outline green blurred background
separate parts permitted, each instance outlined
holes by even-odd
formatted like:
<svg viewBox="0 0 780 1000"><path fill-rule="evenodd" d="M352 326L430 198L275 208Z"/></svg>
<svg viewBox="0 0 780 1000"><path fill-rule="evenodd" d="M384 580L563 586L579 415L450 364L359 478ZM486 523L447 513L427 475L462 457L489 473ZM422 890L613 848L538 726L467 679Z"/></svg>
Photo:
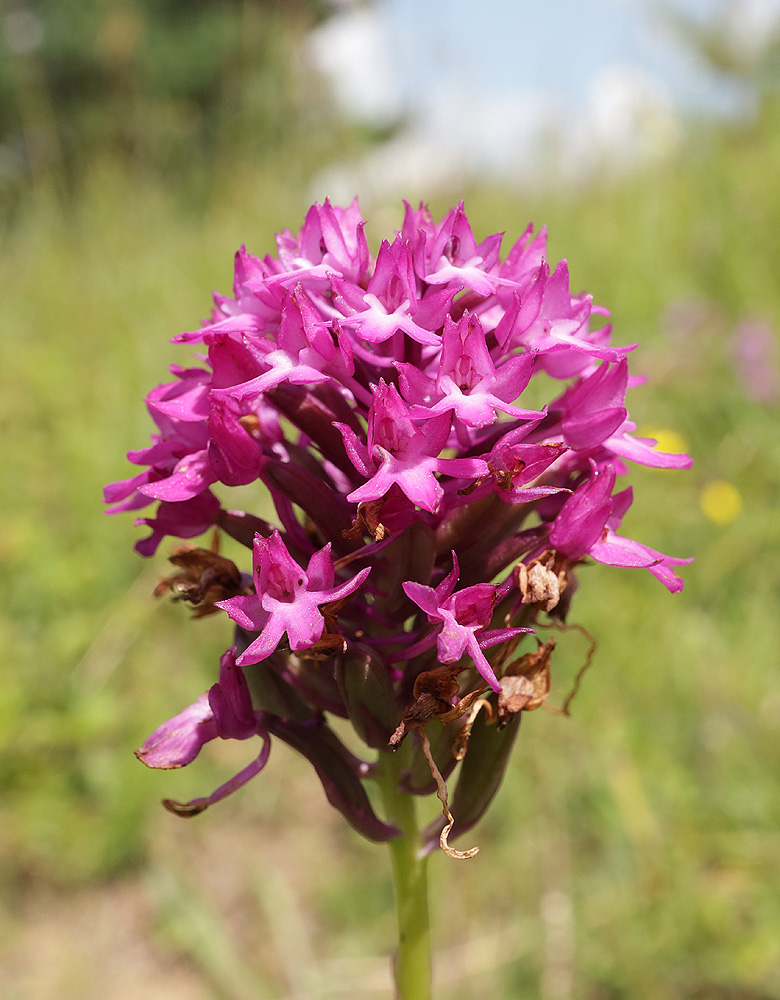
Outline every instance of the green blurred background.
<svg viewBox="0 0 780 1000"><path fill-rule="evenodd" d="M360 841L329 808L309 766L276 744L266 773L233 800L188 823L161 811L158 798L201 795L246 761L246 746L213 744L194 767L175 773L149 773L131 754L151 730L209 686L230 631L221 617L190 624L183 608L150 599L165 556L144 563L133 551L132 517L104 518L101 485L129 474L123 453L145 443L150 429L141 398L183 354L167 340L208 313L210 289L230 290L233 251L243 242L258 254L272 250L275 231L301 223L318 170L369 152L386 134L342 119L302 53L304 38L329 12L317 2L127 0L41 1L6 8L0 63L0 272L3 290L0 635L4 668L0 696L0 995L11 1000L389 997L387 958L395 930L386 850ZM695 31L687 37L721 72L741 74L755 92L755 113L727 122L688 116L682 141L667 156L573 186L549 181L521 187L469 180L464 190L408 191L440 213L462 194L477 237L499 230L516 239L530 219L550 226L552 258L568 257L573 282L612 310L618 344L639 341L632 368L650 378L628 404L638 424L697 459L689 473L632 469L636 498L625 532L671 555L696 555L682 594L673 598L647 573L594 566L583 570L573 616L599 639L595 661L567 720L542 712L527 717L499 802L473 835L482 853L466 865L435 856L432 871L438 996L607 1000L758 1000L780 997L780 553L777 334L780 316L780 107L771 45L750 65L733 65L717 33ZM560 636L553 693L560 703L587 651L581 636ZM376 198L363 206L373 241L401 220L400 204Z"/></svg>

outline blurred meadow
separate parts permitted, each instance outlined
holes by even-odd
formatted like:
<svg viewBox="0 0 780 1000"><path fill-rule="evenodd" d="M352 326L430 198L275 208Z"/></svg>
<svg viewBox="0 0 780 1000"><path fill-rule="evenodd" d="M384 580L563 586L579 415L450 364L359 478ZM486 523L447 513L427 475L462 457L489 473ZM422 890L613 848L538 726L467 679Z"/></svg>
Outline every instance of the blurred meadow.
<svg viewBox="0 0 780 1000"><path fill-rule="evenodd" d="M300 226L321 167L372 150L386 135L342 118L300 51L301 39L328 11L314 3L49 3L7 8L0 63L0 279L3 291L0 636L4 667L0 698L0 995L11 1000L133 1000L388 997L394 922L387 850L360 840L330 808L309 766L277 742L265 773L230 801L187 823L161 810L160 797L188 798L211 789L247 760L241 743L210 744L192 769L155 773L142 768L132 753L150 731L210 685L231 632L222 616L190 623L185 608L151 597L170 545L147 562L134 553L132 516L103 517L101 486L131 473L123 454L146 443L151 427L141 398L189 353L167 341L208 313L211 289L230 291L234 249L271 252L276 230ZM542 711L527 715L498 802L470 838L482 848L478 859L462 865L436 855L431 865L436 995L456 1000L479 997L605 1000L767 1000L780 997L780 444L780 99L770 78L755 72L755 111L731 122L688 115L682 140L668 155L572 185L550 178L523 186L469 178L463 188L407 191L439 214L462 195L477 238L506 229L506 249L531 221L550 226L550 258L568 257L574 289L585 288L612 311L616 344L639 342L631 367L649 381L629 394L632 417L669 450L686 449L696 458L690 473L631 469L636 498L625 533L669 554L696 557L676 598L647 573L593 565L583 570L571 618L597 637L597 651L567 720ZM561 704L588 649L575 631L560 635L552 701ZM400 200L376 197L363 205L373 243L402 221Z"/></svg>

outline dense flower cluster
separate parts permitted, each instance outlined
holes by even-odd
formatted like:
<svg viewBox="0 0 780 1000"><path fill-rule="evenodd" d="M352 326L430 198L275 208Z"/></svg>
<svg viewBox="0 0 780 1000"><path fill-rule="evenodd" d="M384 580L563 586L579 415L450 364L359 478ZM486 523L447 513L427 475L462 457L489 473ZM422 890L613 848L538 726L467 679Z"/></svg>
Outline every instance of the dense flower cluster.
<svg viewBox="0 0 780 1000"><path fill-rule="evenodd" d="M158 502L153 516L140 517L151 533L136 545L151 556L166 535L189 539L215 526L252 549L252 575L207 549L182 548L172 558L184 571L164 582L203 613L222 610L236 625L236 644L223 657L218 682L185 711L160 727L138 753L153 768L189 764L207 740L260 738L262 749L253 763L212 796L185 805L168 803L188 815L225 796L262 768L275 735L312 761L331 802L372 839L386 839L396 831L376 817L363 784L376 765L356 758L328 726L326 713L348 718L368 747L384 750L435 718L446 725L431 751L442 775L462 760L453 806L458 832L482 815L498 784L519 721L519 710L530 701L538 658L532 653L510 662L524 636L543 613L564 618L575 584L573 568L588 556L611 566L645 567L672 592L683 586L673 567L683 562L618 534L632 499L631 488L614 492L628 461L661 468L687 468L690 458L656 451L654 442L635 437L625 405L630 347L613 347L604 311L587 294L571 295L567 263L547 264L546 232L528 229L502 261L500 234L477 243L461 204L436 223L426 208L406 208L402 228L373 258L356 202L338 209L329 203L313 205L296 237L287 230L277 238L278 256L255 257L243 248L237 253L232 297L216 296L211 318L198 329L175 339L203 346L197 366L173 369L174 380L158 387L146 399L157 429L148 448L128 454L143 469L137 476L105 488L111 511L136 510ZM223 488L262 481L275 505L278 529L252 513L222 506ZM417 758L402 782L413 793L428 793L436 787ZM508 712L509 678L524 676L530 695ZM561 386L542 407L523 405L543 383ZM487 711L472 725L466 710L480 694ZM487 725L503 696L501 725Z"/></svg>

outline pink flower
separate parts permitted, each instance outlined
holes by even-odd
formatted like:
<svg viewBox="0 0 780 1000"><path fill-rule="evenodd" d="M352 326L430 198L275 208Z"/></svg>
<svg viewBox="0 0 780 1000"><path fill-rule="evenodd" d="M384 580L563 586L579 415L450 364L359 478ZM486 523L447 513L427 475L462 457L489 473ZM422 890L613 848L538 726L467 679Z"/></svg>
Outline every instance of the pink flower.
<svg viewBox="0 0 780 1000"><path fill-rule="evenodd" d="M592 462L592 475L566 500L551 529L549 539L554 549L574 561L587 555L607 565L637 568L647 568L673 593L682 589L684 582L672 571L671 566L687 564L693 560L666 556L638 542L618 536L616 530L632 500L632 491L628 489L612 497L612 492L615 482L615 469L610 466L600 470Z"/></svg>
<svg viewBox="0 0 780 1000"><path fill-rule="evenodd" d="M209 487L217 479L208 460L208 392L209 372L202 369L182 369L175 366L171 368L178 380L158 386L147 397L147 407L159 430L153 437L151 447L128 453L131 463L150 466L144 473L125 481L110 484L104 491L106 501L113 504L112 513L144 506L154 499L170 501L190 500Z"/></svg>
<svg viewBox="0 0 780 1000"><path fill-rule="evenodd" d="M248 596L239 596L217 603L244 630L261 633L237 660L240 666L265 660L277 647L286 632L290 647L294 652L311 648L323 635L325 620L320 610L321 605L341 600L353 594L370 574L370 568L363 569L347 582L334 586L335 571L330 555L331 543L312 555L305 570L291 557L279 533L275 531L269 539L256 534L254 544L253 575L256 593Z"/></svg>
<svg viewBox="0 0 780 1000"><path fill-rule="evenodd" d="M412 364L397 362L401 391L408 402L415 404L412 409L413 416L429 417L450 412L469 427L480 428L494 424L499 411L528 421L544 415L537 411L519 408L510 402L519 397L527 386L533 370L534 355L530 353L512 356L497 370L490 356L479 317L466 313L456 325L448 316L444 323L441 357L436 378L432 379Z"/></svg>
<svg viewBox="0 0 780 1000"><path fill-rule="evenodd" d="M460 572L457 557L453 551L453 569L435 589L415 582L404 582L403 588L408 597L426 613L429 622L442 624L435 636L439 658L444 663L456 663L466 652L471 657L480 674L495 691L500 691L500 685L482 650L520 634L534 631L529 628L508 628L486 629L491 620L498 588L488 583L479 584L454 592ZM432 636L428 646L434 641Z"/></svg>
<svg viewBox="0 0 780 1000"><path fill-rule="evenodd" d="M444 491L435 474L474 478L487 472L487 466L483 460L475 458L444 458L438 457L446 442L449 429L449 418L429 420L421 430L416 427L409 410L395 387L380 380L379 386L372 386L373 399L368 419L368 432L365 446L351 428L342 424L337 424L343 435L347 451L356 469L370 481L348 494L347 499L353 502L364 502L382 498L395 483L413 503L433 514L439 507Z"/></svg>

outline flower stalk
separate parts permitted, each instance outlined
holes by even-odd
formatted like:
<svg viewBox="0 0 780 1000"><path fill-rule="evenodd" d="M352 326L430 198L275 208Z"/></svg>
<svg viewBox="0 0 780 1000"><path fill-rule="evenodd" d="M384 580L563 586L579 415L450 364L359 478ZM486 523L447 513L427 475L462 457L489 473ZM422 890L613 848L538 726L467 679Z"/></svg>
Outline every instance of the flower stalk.
<svg viewBox="0 0 780 1000"><path fill-rule="evenodd" d="M401 830L401 835L388 842L391 858L398 929L398 947L393 963L397 1000L430 1000L432 971L427 874L427 856L422 856L415 797L399 790L399 778L402 770L409 765L409 751L412 742L407 741L397 753L380 753L377 774L377 780L387 821Z"/></svg>

